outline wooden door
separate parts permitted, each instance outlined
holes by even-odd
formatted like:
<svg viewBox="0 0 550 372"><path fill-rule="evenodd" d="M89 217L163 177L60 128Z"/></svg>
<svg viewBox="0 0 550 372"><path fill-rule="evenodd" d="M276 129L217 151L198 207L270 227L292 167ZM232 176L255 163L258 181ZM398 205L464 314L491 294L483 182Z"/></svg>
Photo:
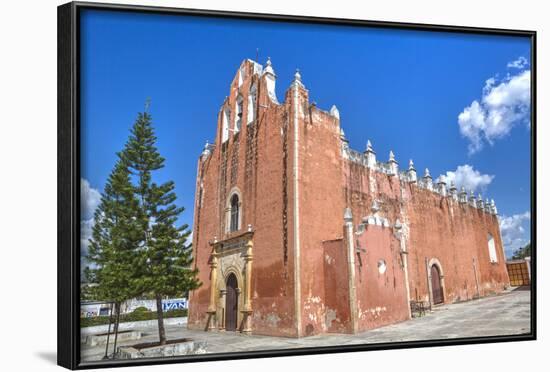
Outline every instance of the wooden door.
<svg viewBox="0 0 550 372"><path fill-rule="evenodd" d="M441 285L441 281L440 274L438 267L436 265L432 265L431 270L431 274L432 294L433 302L434 304L438 304L443 303L443 290Z"/></svg>
<svg viewBox="0 0 550 372"><path fill-rule="evenodd" d="M235 331L237 328L238 302L237 283L237 279L234 274L230 274L227 280L226 287L225 319L226 331Z"/></svg>

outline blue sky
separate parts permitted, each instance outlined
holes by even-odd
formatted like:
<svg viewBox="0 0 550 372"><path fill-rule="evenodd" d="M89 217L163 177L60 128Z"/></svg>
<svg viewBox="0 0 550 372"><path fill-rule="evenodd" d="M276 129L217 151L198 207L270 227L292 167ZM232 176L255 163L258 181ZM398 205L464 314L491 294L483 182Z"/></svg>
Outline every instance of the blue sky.
<svg viewBox="0 0 550 372"><path fill-rule="evenodd" d="M527 38L301 24L86 10L82 13L81 30L81 129L82 250L92 222L91 216L116 158L114 154L122 149L134 120L149 96L160 152L166 159L166 166L158 175L157 181L175 180L178 204L186 208L179 221L192 225L196 162L206 140L214 140L217 114L240 62L246 58L255 59L258 47L260 64L270 56L277 76L277 96L282 100L298 66L312 102L327 110L334 104L340 109L341 123L353 149L363 150L367 139L371 140L380 160L385 161L391 149L403 168L411 157L420 173L427 166L433 176L443 175L496 201L501 220L502 235L508 252L529 241L530 205L530 149L529 96L530 42Z"/></svg>

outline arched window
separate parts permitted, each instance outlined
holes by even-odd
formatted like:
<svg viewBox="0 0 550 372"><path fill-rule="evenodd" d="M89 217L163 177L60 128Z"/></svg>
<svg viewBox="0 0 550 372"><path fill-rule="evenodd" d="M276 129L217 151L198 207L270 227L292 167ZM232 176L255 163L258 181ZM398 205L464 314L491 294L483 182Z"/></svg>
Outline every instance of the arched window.
<svg viewBox="0 0 550 372"><path fill-rule="evenodd" d="M247 107L247 124L251 124L255 119L256 109L256 85L253 85L249 91Z"/></svg>
<svg viewBox="0 0 550 372"><path fill-rule="evenodd" d="M233 232L238 230L239 228L239 198L237 194L234 194L231 199L230 206L230 231Z"/></svg>
<svg viewBox="0 0 550 372"><path fill-rule="evenodd" d="M488 234L488 246L490 262L493 263L494 263L498 262L496 250L494 237L490 234Z"/></svg>
<svg viewBox="0 0 550 372"><path fill-rule="evenodd" d="M234 133L238 133L240 131L242 122L243 112L243 100L241 96L240 95L237 99L235 111L235 120Z"/></svg>
<svg viewBox="0 0 550 372"><path fill-rule="evenodd" d="M222 115L222 143L226 142L229 138L229 117L230 113L228 109L224 109Z"/></svg>

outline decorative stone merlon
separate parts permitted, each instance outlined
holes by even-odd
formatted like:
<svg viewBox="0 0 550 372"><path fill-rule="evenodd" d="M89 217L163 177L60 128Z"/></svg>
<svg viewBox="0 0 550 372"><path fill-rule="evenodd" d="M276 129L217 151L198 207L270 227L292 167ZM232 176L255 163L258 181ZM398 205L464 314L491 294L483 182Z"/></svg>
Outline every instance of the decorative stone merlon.
<svg viewBox="0 0 550 372"><path fill-rule="evenodd" d="M366 157L367 162L367 166L370 168L375 168L376 164L376 155L375 151L374 151L371 143L369 139L367 142L366 149L364 153Z"/></svg>
<svg viewBox="0 0 550 372"><path fill-rule="evenodd" d="M433 191L433 182L428 168L426 168L425 171L424 178L423 176L424 183L427 189L431 191Z"/></svg>
<svg viewBox="0 0 550 372"><path fill-rule="evenodd" d="M446 184L445 180L443 176L440 176L438 179L437 188L438 186L438 191L444 198L447 194L447 191Z"/></svg>
<svg viewBox="0 0 550 372"><path fill-rule="evenodd" d="M450 194L453 200L458 201L458 198L457 189L454 183L454 181L451 181L450 184L450 190L449 188Z"/></svg>
<svg viewBox="0 0 550 372"><path fill-rule="evenodd" d="M416 182L417 180L417 175L412 158L409 161L409 166L407 171L408 181L411 182Z"/></svg>
<svg viewBox="0 0 550 372"><path fill-rule="evenodd" d="M477 207L476 200L473 190L470 191L469 204L474 208L476 208Z"/></svg>
<svg viewBox="0 0 550 372"><path fill-rule="evenodd" d="M488 198L486 198L486 200L484 204L484 211L487 213L491 213L491 208L490 203Z"/></svg>
<svg viewBox="0 0 550 372"><path fill-rule="evenodd" d="M394 152L390 150L389 157L388 165L389 169L391 175L398 175L398 164L395 158Z"/></svg>
<svg viewBox="0 0 550 372"><path fill-rule="evenodd" d="M388 162L376 162L376 155L370 140L367 141L366 148L363 153L349 148L349 144L344 135L343 130L340 130L340 136L342 140L342 156L351 162L367 167L376 172L388 175L397 176L402 183L406 182L417 183L419 188L425 189L443 197L449 197L453 200L462 204L467 204L474 208L479 209L486 213L493 214L497 214L496 207L488 200L484 202L480 195L477 200L472 189L469 196L463 185L459 193L455 184L451 179L449 188L447 188L447 181L445 175L440 175L435 184L428 168L425 168L424 176L419 179L412 159L409 162L408 170L399 171L398 163L392 150L390 151ZM378 209L376 199L373 203L373 207ZM364 217L363 221L367 224L369 224L366 219L369 217Z"/></svg>
<svg viewBox="0 0 550 372"><path fill-rule="evenodd" d="M340 114L338 108L334 105L333 104L330 110L330 114L337 119L340 120Z"/></svg>
<svg viewBox="0 0 550 372"><path fill-rule="evenodd" d="M459 194L459 202L463 204L466 204L467 202L467 194L463 185Z"/></svg>
<svg viewBox="0 0 550 372"><path fill-rule="evenodd" d="M484 209L484 204L483 200L481 196L481 194L478 194L477 204L477 208L480 209Z"/></svg>

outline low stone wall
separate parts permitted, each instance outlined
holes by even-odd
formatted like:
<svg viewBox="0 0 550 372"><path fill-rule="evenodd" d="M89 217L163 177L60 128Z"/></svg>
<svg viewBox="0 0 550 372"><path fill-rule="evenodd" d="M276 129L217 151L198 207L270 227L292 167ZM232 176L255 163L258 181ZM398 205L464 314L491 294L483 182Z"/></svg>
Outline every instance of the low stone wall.
<svg viewBox="0 0 550 372"><path fill-rule="evenodd" d="M108 337L107 333L102 334L94 335L88 335L86 338L86 345L93 347L99 345L106 345ZM117 337L117 341L120 342L131 340L136 340L140 339L142 335L141 331L131 330L133 331L123 331L118 333ZM111 331L109 338L109 342L114 342L115 334Z"/></svg>
<svg viewBox="0 0 550 372"><path fill-rule="evenodd" d="M207 345L206 341L196 341L190 340L190 341L146 348L138 350L132 347L118 347L119 359L132 359L143 358L166 357L172 356L193 355L206 353Z"/></svg>
<svg viewBox="0 0 550 372"><path fill-rule="evenodd" d="M119 331L132 330L139 330L147 328L154 328L158 326L158 322L156 318L152 320L120 323L119 326ZM104 325L81 328L80 337L81 335L81 343L85 343L88 335L95 335L108 332L108 324ZM187 317L179 317L177 318L168 318L164 319L165 326L171 326L176 325L187 326ZM111 325L111 333L113 330L113 325Z"/></svg>

